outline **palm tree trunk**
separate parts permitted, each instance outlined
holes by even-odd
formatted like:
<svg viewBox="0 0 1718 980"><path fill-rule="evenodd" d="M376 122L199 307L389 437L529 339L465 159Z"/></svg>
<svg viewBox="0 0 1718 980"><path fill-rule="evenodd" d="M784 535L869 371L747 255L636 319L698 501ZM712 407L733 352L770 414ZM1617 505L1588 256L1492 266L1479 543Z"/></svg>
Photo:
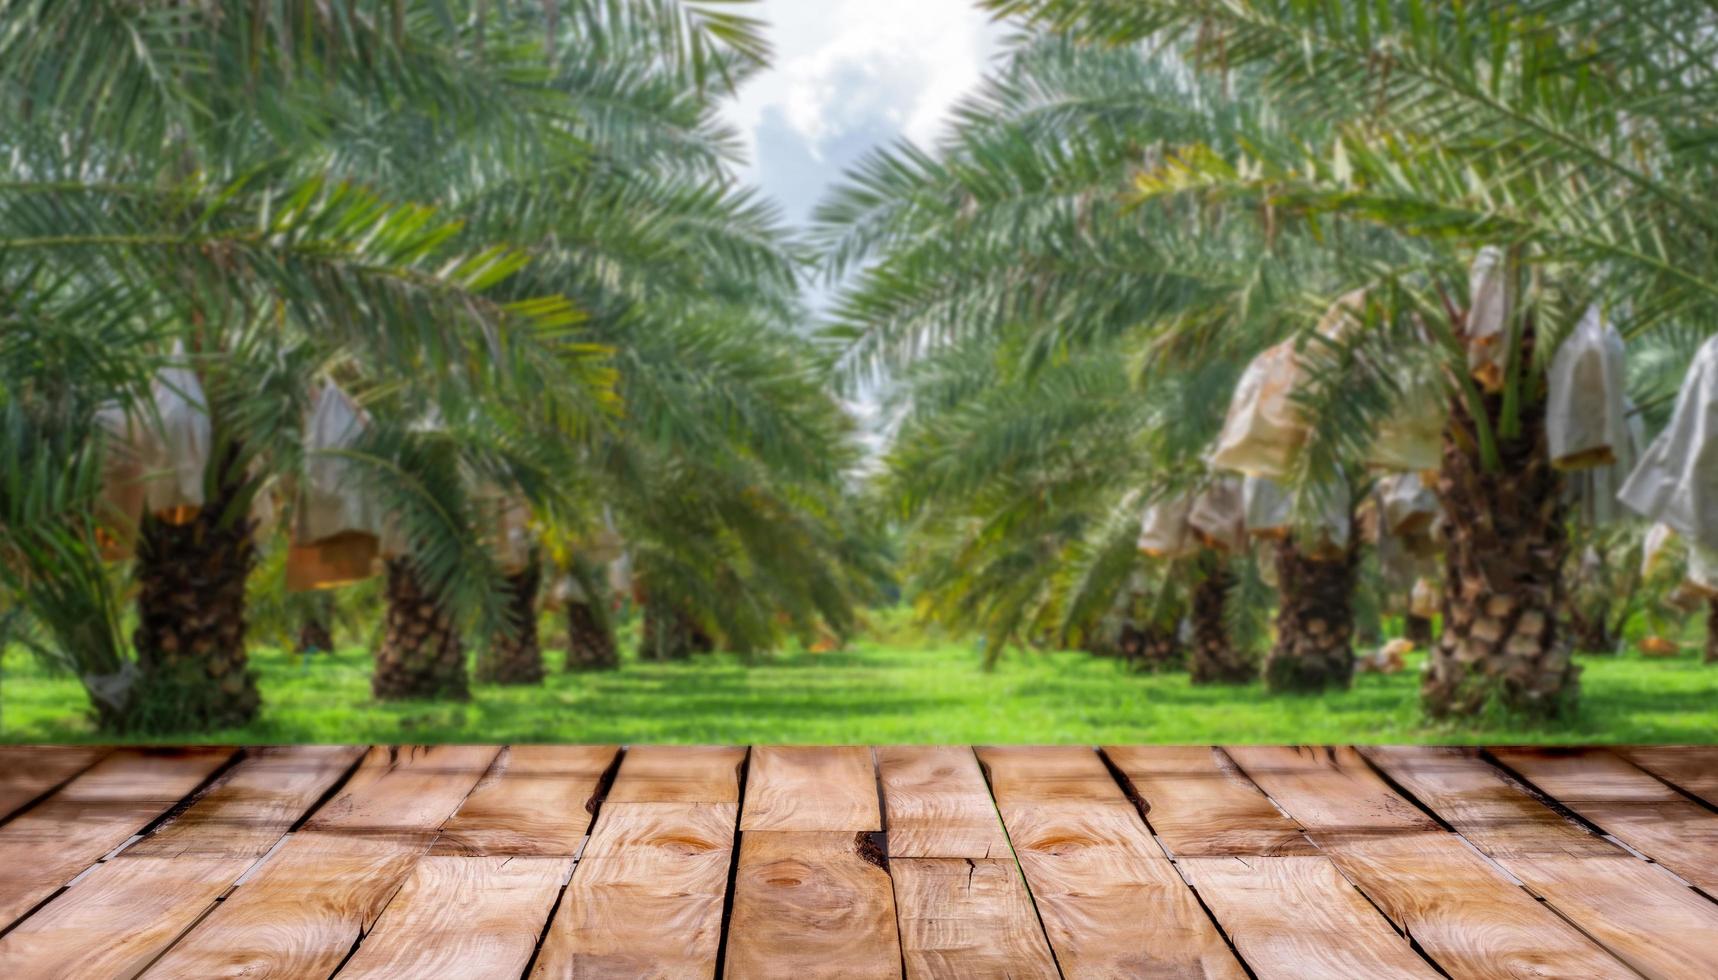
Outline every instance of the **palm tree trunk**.
<svg viewBox="0 0 1718 980"><path fill-rule="evenodd" d="M1484 471L1471 435L1475 427L1459 398L1453 406L1437 490L1447 519L1445 558L1444 632L1433 652L1421 692L1428 712L1435 717L1470 716L1494 702L1506 710L1536 717L1557 716L1572 708L1577 697L1579 672L1557 630L1564 599L1562 568L1568 547L1565 533L1561 475L1550 465L1543 398L1521 405L1519 435L1497 441L1501 465L1493 472ZM1501 416L1501 397L1489 396L1486 409L1493 420Z"/></svg>
<svg viewBox="0 0 1718 980"><path fill-rule="evenodd" d="M1706 642L1704 660L1705 664L1718 664L1718 596L1710 596L1707 600Z"/></svg>
<svg viewBox="0 0 1718 980"><path fill-rule="evenodd" d="M563 669L568 672L582 670L618 668L618 651L614 636L605 619L599 616L597 610L587 603L568 601L567 606L567 621L568 643Z"/></svg>
<svg viewBox="0 0 1718 980"><path fill-rule="evenodd" d="M1583 610L1578 602L1568 602L1568 619L1575 649L1586 653L1601 654L1615 654L1617 645L1609 630L1610 600L1600 600L1592 608Z"/></svg>
<svg viewBox="0 0 1718 980"><path fill-rule="evenodd" d="M1192 683L1246 684L1257 676L1256 667L1243 651L1237 650L1229 637L1225 612L1226 600L1235 583L1235 578L1218 556L1208 554L1204 557L1205 573L1195 588L1192 599L1192 613L1194 645L1191 667Z"/></svg>
<svg viewBox="0 0 1718 980"><path fill-rule="evenodd" d="M492 637L478 663L478 680L489 683L519 685L541 684L545 674L539 639L536 604L540 583L540 571L533 563L523 571L509 578L507 587L510 598L509 614L511 631L503 631Z"/></svg>
<svg viewBox="0 0 1718 980"><path fill-rule="evenodd" d="M409 558L400 558L387 561L387 616L382 647L377 655L371 690L376 698L384 700L415 698L467 698L469 694L462 640L455 623L441 601L424 588Z"/></svg>
<svg viewBox="0 0 1718 980"><path fill-rule="evenodd" d="M1359 556L1357 542L1352 542L1340 557L1330 560L1307 552L1292 536L1278 545L1275 560L1281 591L1276 621L1278 638L1264 661L1264 678L1269 691L1315 692L1330 689L1346 689L1351 685L1354 666L1352 643L1354 612L1352 599Z"/></svg>
<svg viewBox="0 0 1718 980"><path fill-rule="evenodd" d="M252 523L244 512L223 522L242 486L238 479L224 479L215 494L184 523L169 523L150 514L143 519L136 556L139 623L133 637L141 674L123 713L108 719L111 725L131 731L165 730L194 731L246 725L257 716L261 699L246 656L246 579L256 560Z"/></svg>
<svg viewBox="0 0 1718 980"><path fill-rule="evenodd" d="M1156 673L1180 668L1185 663L1185 652L1182 648L1173 626L1152 626L1138 627L1131 624L1124 628L1124 650L1135 670Z"/></svg>
<svg viewBox="0 0 1718 980"><path fill-rule="evenodd" d="M664 607L660 603L647 599L643 606L640 641L640 660L677 660L688 659L698 646L697 638L688 618L676 610Z"/></svg>
<svg viewBox="0 0 1718 980"><path fill-rule="evenodd" d="M326 653L332 651L334 643L332 633L327 623L318 615L312 615L303 620L298 633L296 645L300 654L307 654L319 652Z"/></svg>
<svg viewBox="0 0 1718 980"><path fill-rule="evenodd" d="M1433 621L1429 618L1409 613L1404 618L1404 638L1414 645L1416 650L1430 650L1436 639L1433 628Z"/></svg>

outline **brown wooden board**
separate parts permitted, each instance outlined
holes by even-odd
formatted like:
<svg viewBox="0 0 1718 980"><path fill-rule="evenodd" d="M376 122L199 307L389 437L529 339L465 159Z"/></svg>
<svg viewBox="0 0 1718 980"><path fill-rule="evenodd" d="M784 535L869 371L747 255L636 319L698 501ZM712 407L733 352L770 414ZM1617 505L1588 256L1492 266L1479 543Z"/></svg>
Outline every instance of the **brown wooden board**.
<svg viewBox="0 0 1718 980"><path fill-rule="evenodd" d="M328 976L376 921L445 823L494 761L499 749L493 746L373 748L344 788L144 974L149 977Z"/></svg>
<svg viewBox="0 0 1718 980"><path fill-rule="evenodd" d="M907 980L959 980L963 978L1057 978L1059 973L1018 868L1012 859L891 858L889 862Z"/></svg>
<svg viewBox="0 0 1718 980"><path fill-rule="evenodd" d="M1146 813L1150 828L1173 856L1282 855L1309 855L1317 852L1294 821L1284 816L1246 777L1236 772L1219 750L1208 747L1134 746L1105 746L1104 753L1127 780Z"/></svg>
<svg viewBox="0 0 1718 980"><path fill-rule="evenodd" d="M667 746L629 748L597 817L592 834L545 938L532 976L546 978L603 977L710 978L715 975L738 811L738 769L744 752Z"/></svg>
<svg viewBox="0 0 1718 980"><path fill-rule="evenodd" d="M967 746L884 746L876 749L888 829L888 846L891 857L984 859L1012 857L1000 819L973 751Z"/></svg>
<svg viewBox="0 0 1718 980"><path fill-rule="evenodd" d="M847 831L763 831L742 833L724 976L738 980L781 977L785 980L900 978L902 961L891 880L880 853L868 853L871 846L867 834Z"/></svg>
<svg viewBox="0 0 1718 980"><path fill-rule="evenodd" d="M1494 757L1545 793L1622 842L1712 894L1718 894L1718 814L1682 795L1631 763L1604 749L1501 748L1492 750Z"/></svg>
<svg viewBox="0 0 1718 980"><path fill-rule="evenodd" d="M1686 887L1662 869L1638 859L1551 810L1470 750L1408 747L1363 749L1391 778L1448 822L1457 832L1626 963L1647 976L1696 979L1718 975L1718 905Z"/></svg>
<svg viewBox="0 0 1718 980"><path fill-rule="evenodd" d="M423 858L339 975L342 980L378 980L407 977L515 980L529 964L542 928L575 860L571 857L433 855Z"/></svg>
<svg viewBox="0 0 1718 980"><path fill-rule="evenodd" d="M652 802L739 803L739 772L745 761L747 749L735 746L630 746L604 802L625 803Z"/></svg>
<svg viewBox="0 0 1718 980"><path fill-rule="evenodd" d="M1718 746L1645 746L1627 748L1619 750L1624 757L1649 772L1675 785L1684 792L1701 799L1711 806L1718 807Z"/></svg>
<svg viewBox="0 0 1718 980"><path fill-rule="evenodd" d="M232 748L129 748L116 750L48 797L0 828L0 928L6 927L144 828L192 792L235 754Z"/></svg>
<svg viewBox="0 0 1718 980"><path fill-rule="evenodd" d="M1180 865L1245 962L1257 976L1438 976L1399 934L1282 812L1219 751L1208 747L1111 746L1103 751L1131 785L1151 828Z"/></svg>
<svg viewBox="0 0 1718 980"><path fill-rule="evenodd" d="M756 746L752 751L747 770L746 796L741 818L741 831L882 831L875 766L871 749L864 746Z"/></svg>
<svg viewBox="0 0 1718 980"><path fill-rule="evenodd" d="M1345 977L1438 978L1438 974L1338 872L1326 856L1184 857L1179 862L1247 965L1260 978Z"/></svg>
<svg viewBox="0 0 1718 980"><path fill-rule="evenodd" d="M109 748L98 746L0 746L0 821L4 820L50 791L93 765L109 752Z"/></svg>
<svg viewBox="0 0 1718 980"><path fill-rule="evenodd" d="M190 926L306 813L349 768L362 750L342 747L303 746L252 750L187 808L113 859L97 867L0 940L0 977L129 977L135 975Z"/></svg>
<svg viewBox="0 0 1718 980"><path fill-rule="evenodd" d="M515 746L505 749L494 767L444 827L434 846L433 853L478 856L566 856L575 854L589 828L592 801L618 752L617 746Z"/></svg>
<svg viewBox="0 0 1718 980"><path fill-rule="evenodd" d="M983 747L978 753L1060 967L1066 977L1244 977L1242 967L1094 750L1081 747Z"/></svg>
<svg viewBox="0 0 1718 980"><path fill-rule="evenodd" d="M1504 980L1525 976L1619 978L1635 976L1631 970L1503 875L1501 871L1392 790L1352 749L1239 746L1225 750L1255 783L1293 816L1340 870L1455 980Z"/></svg>

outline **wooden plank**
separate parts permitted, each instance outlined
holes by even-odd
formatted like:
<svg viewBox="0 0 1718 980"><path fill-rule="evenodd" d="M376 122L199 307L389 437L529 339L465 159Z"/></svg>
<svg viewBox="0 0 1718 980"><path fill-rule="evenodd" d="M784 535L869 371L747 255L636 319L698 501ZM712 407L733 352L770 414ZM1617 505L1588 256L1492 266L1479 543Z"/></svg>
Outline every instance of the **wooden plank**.
<svg viewBox="0 0 1718 980"><path fill-rule="evenodd" d="M987 859L1012 857L1000 820L974 753L966 746L890 746L876 748L887 820L890 857Z"/></svg>
<svg viewBox="0 0 1718 980"><path fill-rule="evenodd" d="M433 842L434 836L493 762L500 749L493 746L373 748L343 790L282 845L246 880L163 956L146 977L329 976L361 936L368 931Z"/></svg>
<svg viewBox="0 0 1718 980"><path fill-rule="evenodd" d="M0 821L7 819L51 790L92 766L110 751L106 746L10 746L0 748Z"/></svg>
<svg viewBox="0 0 1718 980"><path fill-rule="evenodd" d="M1718 814L1686 797L1625 760L1604 749L1517 749L1494 749L1492 755L1547 794L1624 843L1712 894L1718 894Z"/></svg>
<svg viewBox="0 0 1718 980"><path fill-rule="evenodd" d="M1252 857L1190 857L1179 862L1245 962L1258 977L1411 977L1432 980L1440 976L1338 872L1325 855Z"/></svg>
<svg viewBox="0 0 1718 980"><path fill-rule="evenodd" d="M235 754L232 748L152 749L118 749L50 796L0 828L0 928L10 924L182 800Z"/></svg>
<svg viewBox="0 0 1718 980"><path fill-rule="evenodd" d="M742 980L753 978L844 978L900 978L902 962L891 879L865 833L844 832L761 831L742 834L724 976Z"/></svg>
<svg viewBox="0 0 1718 980"><path fill-rule="evenodd" d="M1528 976L1626 978L1636 974L1510 880L1493 865L1394 791L1351 749L1238 746L1225 750L1253 781L1294 817L1337 867L1455 980L1500 980Z"/></svg>
<svg viewBox="0 0 1718 980"><path fill-rule="evenodd" d="M1718 746L1643 746L1626 748L1619 750L1625 758L1658 777L1673 784L1684 792L1705 801L1709 805L1718 807Z"/></svg>
<svg viewBox="0 0 1718 980"><path fill-rule="evenodd" d="M1017 866L1012 859L890 858L889 871L893 881L907 980L934 980L966 978L1057 978L1058 971Z"/></svg>
<svg viewBox="0 0 1718 980"><path fill-rule="evenodd" d="M1555 813L1470 751L1455 749L1392 747L1363 749L1392 779L1431 808L1474 845L1626 963L1648 976L1694 980L1718 975L1718 906L1656 867Z"/></svg>
<svg viewBox="0 0 1718 980"><path fill-rule="evenodd" d="M514 746L504 750L497 763L441 831L432 853L477 856L566 856L575 854L588 831L592 804L602 779L618 755L617 746Z"/></svg>
<svg viewBox="0 0 1718 980"><path fill-rule="evenodd" d="M739 803L739 772L746 760L746 748L732 746L635 746L628 749L605 802L722 802Z"/></svg>
<svg viewBox="0 0 1718 980"><path fill-rule="evenodd" d="M1437 977L1436 973L1304 835L1294 821L1284 816L1220 751L1206 747L1113 746L1103 750L1145 806L1150 827L1180 865L1245 962L1257 976L1372 976Z"/></svg>
<svg viewBox="0 0 1718 980"><path fill-rule="evenodd" d="M432 855L419 861L414 872L338 976L355 980L406 977L518 978L525 969L535 949L538 936L573 865L574 857Z"/></svg>
<svg viewBox="0 0 1718 980"><path fill-rule="evenodd" d="M1133 746L1105 746L1104 752L1130 783L1152 829L1173 857L1247 855L1309 855L1317 852L1296 823L1285 816L1217 750L1209 747Z"/></svg>
<svg viewBox="0 0 1718 980"><path fill-rule="evenodd" d="M360 748L304 746L253 750L184 811L110 861L104 862L0 940L0 977L27 978L134 976L182 933L290 829L358 759Z"/></svg>
<svg viewBox="0 0 1718 980"><path fill-rule="evenodd" d="M1081 747L984 747L978 754L1062 972L1069 977L1244 977L1242 967L1093 749Z"/></svg>
<svg viewBox="0 0 1718 980"><path fill-rule="evenodd" d="M748 765L745 802L741 817L741 831L880 831L883 827L879 806L875 767L871 750L864 746L755 746Z"/></svg>
<svg viewBox="0 0 1718 980"><path fill-rule="evenodd" d="M546 936L533 977L607 977L712 978L715 974L738 810L738 765L744 750L667 747L635 747L628 750Z"/></svg>

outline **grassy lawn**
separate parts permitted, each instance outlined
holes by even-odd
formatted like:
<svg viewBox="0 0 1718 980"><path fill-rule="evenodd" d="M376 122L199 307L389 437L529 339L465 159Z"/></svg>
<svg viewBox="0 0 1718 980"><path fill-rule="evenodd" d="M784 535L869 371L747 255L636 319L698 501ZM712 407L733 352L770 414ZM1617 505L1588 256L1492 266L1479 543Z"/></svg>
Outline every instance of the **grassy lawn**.
<svg viewBox="0 0 1718 980"><path fill-rule="evenodd" d="M1361 675L1350 693L1322 696L1267 696L1257 683L1244 688L1192 687L1184 674L1154 676L1129 673L1120 663L1079 653L1010 653L992 673L983 672L972 643L886 636L837 653L785 652L746 663L725 654L668 664L627 661L618 672L552 676L543 688L476 687L470 703L415 702L379 704L369 697L370 660L360 647L302 662L269 648L254 652L266 705L259 723L212 736L160 736L152 741L317 742L683 742L914 743L1273 742L1718 742L1718 666L1704 666L1693 649L1676 658L1584 657L1582 715L1570 723L1540 728L1427 725L1416 707L1418 657L1402 675ZM22 651L6 657L0 684L0 742L104 741L87 721L83 690L73 678L48 676Z"/></svg>

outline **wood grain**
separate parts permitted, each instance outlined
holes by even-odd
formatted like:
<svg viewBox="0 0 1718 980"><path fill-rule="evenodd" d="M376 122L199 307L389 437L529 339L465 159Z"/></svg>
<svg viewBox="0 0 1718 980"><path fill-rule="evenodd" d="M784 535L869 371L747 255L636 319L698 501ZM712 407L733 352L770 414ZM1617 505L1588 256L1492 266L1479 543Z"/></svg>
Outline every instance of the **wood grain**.
<svg viewBox="0 0 1718 980"><path fill-rule="evenodd" d="M707 980L715 975L738 811L738 767L744 752L678 747L634 747L627 752L546 937L532 976L542 978L644 977Z"/></svg>
<svg viewBox="0 0 1718 980"><path fill-rule="evenodd" d="M1245 746L1226 749L1252 780L1295 817L1336 866L1455 980L1502 980L1529 976L1623 978L1636 974L1510 880L1492 864L1393 791L1353 750Z"/></svg>
<svg viewBox="0 0 1718 980"><path fill-rule="evenodd" d="M344 980L379 980L403 977L518 978L535 950L537 939L574 861L573 857L435 856L423 858L339 975Z"/></svg>
<svg viewBox="0 0 1718 980"><path fill-rule="evenodd" d="M302 746L253 750L183 811L114 858L100 865L0 940L0 977L132 977L189 927L261 857L346 772L362 750L343 747Z"/></svg>
<svg viewBox="0 0 1718 980"><path fill-rule="evenodd" d="M376 920L433 842L434 836L493 763L499 747L441 746L372 749L341 791L144 974L149 977L328 976Z"/></svg>
<svg viewBox="0 0 1718 980"><path fill-rule="evenodd" d="M879 807L876 774L871 748L863 746L756 746L752 751L747 772L745 801L741 816L741 831L880 831L883 827Z"/></svg>
<svg viewBox="0 0 1718 980"><path fill-rule="evenodd" d="M978 753L1063 975L1085 977L1244 977L1242 967L1095 752L1088 748L984 747Z"/></svg>
<svg viewBox="0 0 1718 980"><path fill-rule="evenodd" d="M1629 762L1603 749L1494 749L1492 755L1544 792L1598 827L1707 892L1718 895L1718 814L1686 797Z"/></svg>
<svg viewBox="0 0 1718 980"><path fill-rule="evenodd" d="M965 978L1055 978L1059 976L1046 939L1018 869L1013 859L982 859L893 858L889 861L907 980L957 980Z"/></svg>
<svg viewBox="0 0 1718 980"><path fill-rule="evenodd" d="M745 747L723 746L635 746L628 748L606 802L638 803L643 802L739 802L739 772L747 753Z"/></svg>
<svg viewBox="0 0 1718 980"><path fill-rule="evenodd" d="M1696 979L1718 975L1718 905L1679 883L1669 874L1556 814L1469 750L1393 747L1363 749L1390 777L1449 822L1455 830L1630 966L1647 976Z"/></svg>
<svg viewBox="0 0 1718 980"><path fill-rule="evenodd" d="M1146 817L1151 827L1173 857L1247 855L1309 855L1317 852L1294 821L1284 816L1259 789L1237 771L1219 751L1210 747L1106 746L1104 752L1132 786L1139 803L1147 807Z"/></svg>
<svg viewBox="0 0 1718 980"><path fill-rule="evenodd" d="M1439 976L1321 854L1313 856L1217 857L1182 858L1179 862L1249 967L1259 978L1338 977L1390 977L1434 979Z"/></svg>
<svg viewBox="0 0 1718 980"><path fill-rule="evenodd" d="M51 790L93 765L109 752L109 748L98 746L0 746L0 821L5 820Z"/></svg>
<svg viewBox="0 0 1718 980"><path fill-rule="evenodd" d="M764 831L742 833L725 975L738 980L779 977L784 980L900 978L901 954L891 880L888 872L861 853L867 842L865 834L839 831L814 832Z"/></svg>
<svg viewBox="0 0 1718 980"><path fill-rule="evenodd" d="M1711 806L1718 807L1718 746L1641 746L1619 750L1624 757L1649 772L1673 784L1686 793L1703 800Z"/></svg>
<svg viewBox="0 0 1718 980"><path fill-rule="evenodd" d="M516 746L506 749L494 767L442 829L432 853L480 856L569 856L576 853L590 826L590 805L618 752L617 746Z"/></svg>
<svg viewBox="0 0 1718 980"><path fill-rule="evenodd" d="M233 748L145 749L117 749L47 798L0 827L0 928L4 928L143 829L189 794L234 755Z"/></svg>
<svg viewBox="0 0 1718 980"><path fill-rule="evenodd" d="M974 753L966 746L889 746L876 748L887 820L890 857L987 859L1012 857L999 817Z"/></svg>

